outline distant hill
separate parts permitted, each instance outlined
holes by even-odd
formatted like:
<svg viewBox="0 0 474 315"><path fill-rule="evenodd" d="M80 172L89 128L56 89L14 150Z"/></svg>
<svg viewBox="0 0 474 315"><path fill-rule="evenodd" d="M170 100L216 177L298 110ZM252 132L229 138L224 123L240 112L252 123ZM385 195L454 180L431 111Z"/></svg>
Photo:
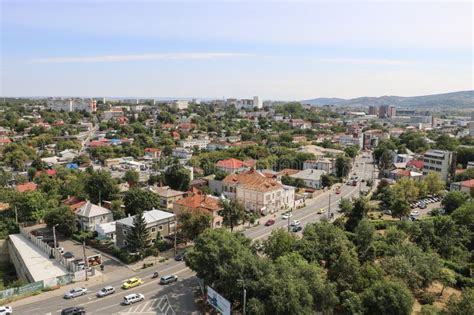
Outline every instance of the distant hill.
<svg viewBox="0 0 474 315"><path fill-rule="evenodd" d="M462 91L449 93L419 96L410 97L392 96L370 97L362 97L350 99L330 98L318 98L300 101L302 102L300 103L318 106L331 105L357 106L366 107L370 105L394 105L398 107L440 108L445 107L470 108L474 108L474 90L469 91Z"/></svg>

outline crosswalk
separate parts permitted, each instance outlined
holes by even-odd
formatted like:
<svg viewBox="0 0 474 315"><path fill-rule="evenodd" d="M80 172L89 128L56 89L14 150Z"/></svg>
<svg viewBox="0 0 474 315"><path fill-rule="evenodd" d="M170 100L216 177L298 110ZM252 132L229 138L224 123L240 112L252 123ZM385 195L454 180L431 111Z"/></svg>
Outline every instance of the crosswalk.
<svg viewBox="0 0 474 315"><path fill-rule="evenodd" d="M164 295L156 299L147 301L140 302L136 304L131 307L126 311L117 313L117 315L134 314L146 315L150 314L157 315L176 315L168 299L167 295Z"/></svg>

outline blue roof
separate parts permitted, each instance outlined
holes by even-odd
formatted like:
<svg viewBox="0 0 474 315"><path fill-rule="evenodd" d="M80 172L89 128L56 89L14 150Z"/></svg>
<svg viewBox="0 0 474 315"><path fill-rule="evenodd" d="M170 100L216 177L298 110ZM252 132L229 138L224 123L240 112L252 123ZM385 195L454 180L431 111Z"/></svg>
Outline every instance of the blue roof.
<svg viewBox="0 0 474 315"><path fill-rule="evenodd" d="M76 163L68 163L67 165L66 163L66 168L71 169L78 169L79 167L80 166Z"/></svg>

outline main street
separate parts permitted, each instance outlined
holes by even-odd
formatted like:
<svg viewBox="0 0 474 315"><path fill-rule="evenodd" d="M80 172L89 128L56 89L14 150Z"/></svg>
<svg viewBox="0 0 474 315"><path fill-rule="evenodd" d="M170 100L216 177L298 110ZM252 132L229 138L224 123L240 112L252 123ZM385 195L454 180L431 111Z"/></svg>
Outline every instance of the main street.
<svg viewBox="0 0 474 315"><path fill-rule="evenodd" d="M73 306L84 306L89 314L151 314L164 313L169 303L176 314L191 314L195 312L193 292L199 285L193 271L186 267L184 262L169 261L161 264L156 268L150 268L137 272L127 269L123 269L122 274L116 276L114 280L108 280L98 283L78 283L74 286L87 286L89 291L87 295L69 300L64 300L62 296L65 290L58 290L54 296L49 296L42 300L37 301L40 296L33 297L36 302L29 303L28 298L12 303L14 314L46 314L50 315L59 314L62 309ZM369 189L366 185L366 181L376 176L372 162L372 158L365 158L360 156L355 159L354 167L351 174L356 173L359 178L358 186L351 186L343 183L340 194L336 194L335 189L328 190L312 200L308 200L307 206L294 211L291 220L300 220L302 225L318 221L332 213L336 216L339 202L341 198L350 198L358 195L360 191L364 191ZM278 213L274 225L268 227L264 225L261 218L262 224L249 228L242 233L253 240L262 240L269 236L274 229L287 228L289 220L283 220ZM164 286L159 284L159 279L150 279L153 271L158 271L161 275L174 274L179 277L178 282ZM132 293L141 293L145 295L145 301L129 306L121 306L123 297ZM131 277L139 277L144 281L143 285L127 290L120 289L122 282ZM116 287L117 293L100 299L94 295L103 287L108 285ZM321 209L325 209L326 213L320 214L316 213ZM328 204L331 198L331 205ZM165 314L173 314L169 312Z"/></svg>

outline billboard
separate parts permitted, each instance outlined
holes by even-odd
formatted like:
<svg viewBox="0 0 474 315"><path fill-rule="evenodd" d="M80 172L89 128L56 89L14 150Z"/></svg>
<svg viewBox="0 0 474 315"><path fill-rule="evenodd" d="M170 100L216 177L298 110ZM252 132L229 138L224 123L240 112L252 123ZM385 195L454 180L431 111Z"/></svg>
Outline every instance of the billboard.
<svg viewBox="0 0 474 315"><path fill-rule="evenodd" d="M219 294L214 290L211 287L207 286L207 302L215 308L216 310L222 314L226 315L230 315L231 313L231 303L226 299Z"/></svg>

